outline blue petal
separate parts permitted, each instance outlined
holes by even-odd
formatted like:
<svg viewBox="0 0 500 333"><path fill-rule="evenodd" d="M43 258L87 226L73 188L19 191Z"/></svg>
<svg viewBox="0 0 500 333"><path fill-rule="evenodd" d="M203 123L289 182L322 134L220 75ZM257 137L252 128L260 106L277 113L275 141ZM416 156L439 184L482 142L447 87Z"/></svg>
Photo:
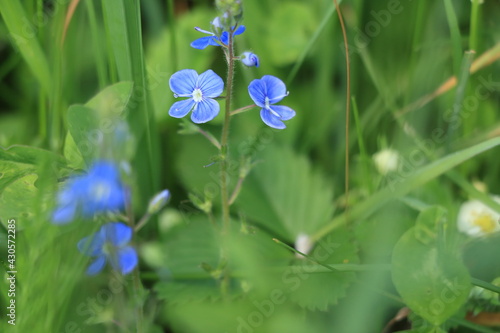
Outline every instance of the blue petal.
<svg viewBox="0 0 500 333"><path fill-rule="evenodd" d="M287 127L285 125L280 119L280 118L274 115L268 110L263 108L260 113L261 117L261 118L265 124L273 128L279 129L283 129Z"/></svg>
<svg viewBox="0 0 500 333"><path fill-rule="evenodd" d="M265 107L266 88L262 80L256 79L249 84L248 91L251 98L255 103L257 105L263 108Z"/></svg>
<svg viewBox="0 0 500 333"><path fill-rule="evenodd" d="M102 228L99 231L90 236L85 237L77 243L77 247L80 252L88 256L94 257L102 254L105 241L105 234Z"/></svg>
<svg viewBox="0 0 500 333"><path fill-rule="evenodd" d="M87 274L90 275L95 275L102 271L106 263L106 256L104 255L102 255L100 256L90 264L86 271Z"/></svg>
<svg viewBox="0 0 500 333"><path fill-rule="evenodd" d="M213 42L214 36L209 36L205 37L202 37L195 40L190 44L190 46L196 49L200 49L200 50L204 49L208 46L210 45L214 45ZM218 45L216 42L215 45Z"/></svg>
<svg viewBox="0 0 500 333"><path fill-rule="evenodd" d="M192 121L195 123L204 123L209 121L215 118L218 114L220 110L219 103L212 99L204 99L196 105L191 116Z"/></svg>
<svg viewBox="0 0 500 333"><path fill-rule="evenodd" d="M233 36L242 34L245 30L246 29L244 25L242 25L238 27L233 34Z"/></svg>
<svg viewBox="0 0 500 333"><path fill-rule="evenodd" d="M174 103L171 107L169 111L169 115L176 118L181 118L187 115L191 110L195 104L194 100L191 97L190 99L179 101Z"/></svg>
<svg viewBox="0 0 500 333"><path fill-rule="evenodd" d="M123 223L117 222L111 222L104 225L101 229L104 229L105 237L106 241L109 242L116 247L121 247L127 244L132 238L133 231L131 227Z"/></svg>
<svg viewBox="0 0 500 333"><path fill-rule="evenodd" d="M280 115L281 120L285 121L290 119L294 117L296 114L294 110L286 106L278 105L273 105L269 107L272 109L272 110Z"/></svg>
<svg viewBox="0 0 500 333"><path fill-rule="evenodd" d="M221 35L220 40L222 43L227 45L229 41L229 33L226 31L224 31Z"/></svg>
<svg viewBox="0 0 500 333"><path fill-rule="evenodd" d="M116 165L112 162L103 160L101 160L94 162L94 163L89 170L88 177L92 177L101 178L111 181L119 180L119 171Z"/></svg>
<svg viewBox="0 0 500 333"><path fill-rule="evenodd" d="M224 86L224 82L221 77L218 76L215 72L211 70L207 70L199 76L197 86L202 92L202 97L213 98L217 97L223 92Z"/></svg>
<svg viewBox="0 0 500 333"><path fill-rule="evenodd" d="M266 95L269 99L270 104L276 103L282 100L287 94L286 87L284 83L279 79L273 76L269 75L264 75L261 80L266 88Z"/></svg>
<svg viewBox="0 0 500 333"><path fill-rule="evenodd" d="M173 74L170 78L169 82L170 88L174 93L178 95L191 96L195 87L198 77L198 75L196 71L192 69L184 69Z"/></svg>
<svg viewBox="0 0 500 333"><path fill-rule="evenodd" d="M58 207L53 213L51 219L52 223L60 225L69 223L70 222L74 219L76 212L77 206L77 202L75 201L71 203L64 206L62 206Z"/></svg>
<svg viewBox="0 0 500 333"><path fill-rule="evenodd" d="M133 271L133 269L137 266L138 262L138 257L136 252L133 247L124 247L126 248L119 249L117 253L117 267L114 267L115 269L120 271L123 274L127 274Z"/></svg>

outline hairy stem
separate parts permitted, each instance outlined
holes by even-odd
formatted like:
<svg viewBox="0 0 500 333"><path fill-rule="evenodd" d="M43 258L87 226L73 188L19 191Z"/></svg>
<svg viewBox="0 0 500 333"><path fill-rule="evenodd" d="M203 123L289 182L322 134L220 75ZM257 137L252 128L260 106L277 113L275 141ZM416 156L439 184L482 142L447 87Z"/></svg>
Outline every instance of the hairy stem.
<svg viewBox="0 0 500 333"><path fill-rule="evenodd" d="M230 225L230 216L229 211L230 207L228 191L228 176L227 172L228 164L228 143L231 109L231 102L234 71L234 58L233 35L233 29L230 29L228 43L226 51L226 57L228 68L226 84L226 96L225 115L220 144L221 144L220 182L221 186L222 216L222 236L227 235ZM223 294L226 294L229 284L229 273L225 267L222 280L221 289ZM226 257L225 250L223 249L221 261L224 261Z"/></svg>

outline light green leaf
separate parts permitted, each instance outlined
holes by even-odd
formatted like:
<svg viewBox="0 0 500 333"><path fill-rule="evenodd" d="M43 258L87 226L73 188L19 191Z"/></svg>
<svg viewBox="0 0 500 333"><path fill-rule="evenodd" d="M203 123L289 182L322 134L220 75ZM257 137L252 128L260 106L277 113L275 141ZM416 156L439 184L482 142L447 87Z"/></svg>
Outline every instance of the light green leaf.
<svg viewBox="0 0 500 333"><path fill-rule="evenodd" d="M133 149L129 149L128 145L133 144L132 140L113 146L113 135L116 129L120 124L124 124L123 114L131 97L133 85L133 82L120 82L104 89L95 96L84 105L72 105L68 111L68 126L69 132L65 144L65 157L69 160L73 160L72 164L75 166L82 166L78 159L79 154L87 164L98 157L102 157L106 154L130 156ZM77 149L75 152L75 145Z"/></svg>
<svg viewBox="0 0 500 333"><path fill-rule="evenodd" d="M53 163L54 168L53 169L58 171L65 166L61 158L57 155L48 151L33 147L15 145L17 146L12 146L7 149L0 147L0 192L11 183L29 174L34 174L38 172L38 166L42 163Z"/></svg>
<svg viewBox="0 0 500 333"><path fill-rule="evenodd" d="M14 218L19 222L16 224L16 228L21 229L26 221L33 217L34 213L32 208L34 201L37 197L38 191L34 184L38 177L36 174L29 174L17 179L12 182L0 192L0 210L2 213L2 221L6 227L7 220L5 219Z"/></svg>
<svg viewBox="0 0 500 333"><path fill-rule="evenodd" d="M397 290L411 310L434 325L440 325L457 312L468 298L470 287L470 277L466 268L456 254L439 245L437 241L430 241L422 242L419 238L415 227L407 231L401 238L395 246L392 261L392 277ZM429 214L429 218L435 221L435 216L440 217L439 214Z"/></svg>
<svg viewBox="0 0 500 333"><path fill-rule="evenodd" d="M302 233L310 235L316 232L328 222L334 211L332 190L328 180L319 173L313 169L306 157L298 155L288 148L270 147L255 158L261 161L251 172L237 201L238 207L251 219L289 241L295 241L296 237Z"/></svg>
<svg viewBox="0 0 500 333"><path fill-rule="evenodd" d="M345 296L348 287L354 281L355 277L354 273L342 271L336 272L327 272L315 273L313 268L321 269L321 266L316 265L305 259L299 259L299 265L292 270L289 269L286 281L289 282L289 296L291 300L297 303L301 306L310 310L319 310L324 311L328 310L330 306L337 304L339 299ZM318 243L310 255L319 262L326 264L354 264L359 262L356 245L352 240L352 234L345 228L340 228L334 233L330 234Z"/></svg>

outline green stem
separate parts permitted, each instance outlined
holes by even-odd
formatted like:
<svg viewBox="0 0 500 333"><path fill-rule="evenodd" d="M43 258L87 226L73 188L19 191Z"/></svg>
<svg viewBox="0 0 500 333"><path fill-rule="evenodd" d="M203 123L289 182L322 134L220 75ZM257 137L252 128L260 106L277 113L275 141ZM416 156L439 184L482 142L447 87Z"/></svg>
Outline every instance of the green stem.
<svg viewBox="0 0 500 333"><path fill-rule="evenodd" d="M226 50L226 58L228 66L226 85L226 95L225 116L222 133L221 142L221 161L220 176L221 190L222 212L222 231L221 236L223 237L228 234L230 225L230 218L229 209L230 207L228 191L228 177L227 173L228 165L228 143L231 109L231 102L234 71L234 59L233 36L233 30L230 28L228 44ZM227 268L225 267L221 284L221 290L223 295L226 295L229 287L229 273ZM221 262L225 261L226 257L225 248L222 244Z"/></svg>
<svg viewBox="0 0 500 333"><path fill-rule="evenodd" d="M255 104L251 104L253 105L249 105L235 110L231 112L230 113L231 116L247 111L252 108L257 107L257 105Z"/></svg>
<svg viewBox="0 0 500 333"><path fill-rule="evenodd" d="M480 0L472 0L472 5L470 21L469 45L470 50L473 50L477 52L478 44L478 24L479 12Z"/></svg>
<svg viewBox="0 0 500 333"><path fill-rule="evenodd" d="M141 289L142 291L142 286L139 267L135 267L133 274L133 287L134 305L136 317L136 333L143 333L143 303ZM134 231L136 235L138 230L137 227L142 227L144 216L141 220L137 226L136 225L132 207L130 203L126 205L126 212L129 223ZM130 198L130 202L132 202L132 198Z"/></svg>
<svg viewBox="0 0 500 333"><path fill-rule="evenodd" d="M226 95L225 116L222 133L221 142L221 155L222 159L221 164L221 173L220 177L221 183L221 187L223 230L224 235L228 232L230 219L229 216L229 203L227 183L228 183L227 171L228 141L230 121L231 111L231 105L232 89L234 73L234 54L232 30L229 33L229 40L226 51L226 55L228 66L228 70L226 83L227 87Z"/></svg>

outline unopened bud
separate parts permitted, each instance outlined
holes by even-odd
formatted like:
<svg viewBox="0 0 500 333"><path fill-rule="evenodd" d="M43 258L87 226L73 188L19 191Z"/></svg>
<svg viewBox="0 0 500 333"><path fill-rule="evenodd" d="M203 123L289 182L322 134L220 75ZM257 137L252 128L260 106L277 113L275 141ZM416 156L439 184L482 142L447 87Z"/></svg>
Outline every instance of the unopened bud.
<svg viewBox="0 0 500 333"><path fill-rule="evenodd" d="M170 198L170 194L169 190L163 190L163 191L154 196L150 201L148 207L148 214L152 215L158 212L163 208Z"/></svg>

